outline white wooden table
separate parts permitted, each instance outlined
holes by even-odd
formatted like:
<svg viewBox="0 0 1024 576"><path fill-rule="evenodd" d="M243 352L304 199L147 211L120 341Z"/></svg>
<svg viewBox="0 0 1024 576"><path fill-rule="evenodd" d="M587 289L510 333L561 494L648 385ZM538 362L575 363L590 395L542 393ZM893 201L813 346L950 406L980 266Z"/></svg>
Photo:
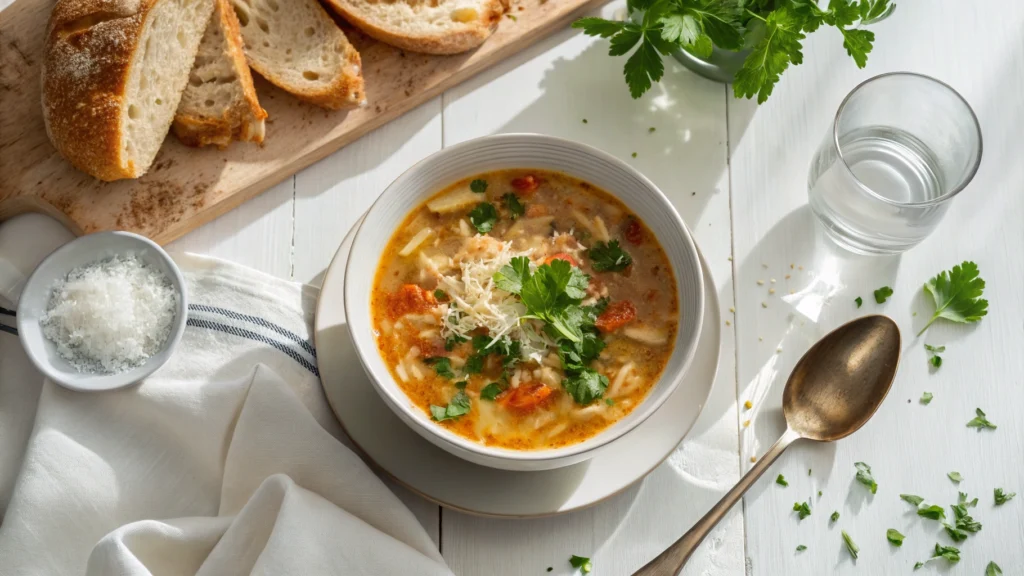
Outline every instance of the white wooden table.
<svg viewBox="0 0 1024 576"><path fill-rule="evenodd" d="M641 100L630 100L621 76L622 60L609 59L606 46L567 29L356 142L223 217L175 242L171 248L217 255L284 278L319 284L338 244L375 197L405 168L446 145L497 132L540 132L587 142L629 161L656 182L672 199L706 255L728 325L723 327L722 360L712 398L692 433L662 467L628 492L592 508L565 516L533 521L499 521L443 510L409 493L400 493L424 524L457 574L519 575L569 572L570 554L593 556L596 575L630 574L684 532L782 431L780 392L792 365L812 341L834 326L861 313L881 311L898 320L906 339L902 368L887 402L863 431L835 445L795 445L705 543L683 573L691 575L910 574L913 564L930 556L935 543L951 544L938 524L918 518L897 494L914 492L944 506L956 501L958 488L945 475L955 469L966 478L959 487L982 501L972 513L985 527L962 544L963 560L949 570L937 562L923 572L980 576L991 559L1008 574L1024 574L1024 496L994 509L992 491L996 486L1024 494L1024 275L1024 4L1007 0L971 3L902 1L893 17L876 27L877 45L865 70L855 68L834 30L820 30L805 43L805 64L788 71L766 105L733 99L730 88L703 79L668 61L665 79ZM949 82L971 102L982 124L985 148L981 170L931 238L899 259L858 258L837 253L817 234L805 203L807 165L845 94L864 78L896 69L921 72ZM927 334L927 342L948 345L944 367L930 372L921 339L912 337L931 312L920 288L925 279L966 259L976 260L988 285L991 314L975 327L937 325ZM873 497L854 481L854 461L869 462L881 487ZM964 426L980 406L1000 428L977 433ZM862 550L856 565L843 548L839 529L848 530ZM876 306L870 292L886 284L896 291L889 303ZM886 543L885 530L894 527L908 536L901 549ZM813 516L798 522L791 505L809 499ZM924 390L936 398L927 408L917 403ZM789 479L788 489L771 482L779 472ZM842 515L834 526L827 519L834 509ZM852 304L856 295L866 299L861 311ZM621 5L603 8L606 17Z"/></svg>

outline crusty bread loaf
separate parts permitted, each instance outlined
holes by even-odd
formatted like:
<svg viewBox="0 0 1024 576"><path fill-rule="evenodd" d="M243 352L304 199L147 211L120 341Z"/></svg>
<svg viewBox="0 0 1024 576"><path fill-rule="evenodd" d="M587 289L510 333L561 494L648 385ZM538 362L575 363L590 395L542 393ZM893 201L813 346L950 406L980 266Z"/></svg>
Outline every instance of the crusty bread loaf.
<svg viewBox="0 0 1024 576"><path fill-rule="evenodd" d="M479 46L495 31L501 18L509 8L509 0L392 0L388 1L370 0L325 0L329 5L348 21L376 39L403 49L431 54L453 54L463 52Z"/></svg>
<svg viewBox="0 0 1024 576"><path fill-rule="evenodd" d="M215 0L214 13L204 34L172 127L179 139L188 146L215 145L223 149L234 139L262 143L264 136L264 123L267 113L260 107L244 52L237 18L228 0Z"/></svg>
<svg viewBox="0 0 1024 576"><path fill-rule="evenodd" d="M231 0L240 24L248 62L253 69L272 83L302 99L325 108L334 109L357 106L366 103L359 54L317 0Z"/></svg>
<svg viewBox="0 0 1024 576"><path fill-rule="evenodd" d="M77 168L105 181L139 177L148 169L170 127L202 36L213 10L213 0L57 0L52 12L47 32L42 77L43 116L47 132L56 149Z"/></svg>

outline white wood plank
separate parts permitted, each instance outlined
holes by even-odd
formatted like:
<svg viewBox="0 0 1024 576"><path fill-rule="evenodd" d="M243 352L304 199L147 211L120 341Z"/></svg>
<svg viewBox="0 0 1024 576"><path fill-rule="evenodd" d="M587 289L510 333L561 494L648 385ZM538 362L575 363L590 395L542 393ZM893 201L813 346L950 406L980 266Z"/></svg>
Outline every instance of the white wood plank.
<svg viewBox="0 0 1024 576"><path fill-rule="evenodd" d="M294 178L289 178L255 198L226 214L178 239L167 246L168 250L192 252L223 258L281 278L289 278L291 270L292 214L294 186Z"/></svg>
<svg viewBox="0 0 1024 576"><path fill-rule="evenodd" d="M292 276L295 280L320 286L324 272L347 233L383 190L402 172L417 161L441 148L441 98L436 98L297 174L295 178L294 247ZM439 542L439 507L392 482L385 480L400 499L410 508L435 542Z"/></svg>
<svg viewBox="0 0 1024 576"><path fill-rule="evenodd" d="M665 191L693 231L710 264L726 317L732 304L728 178L726 167L725 88L691 74L669 61L665 81L642 100L631 100L621 75L622 60L612 61L607 55L607 44L567 30L445 94L444 131L446 145L497 132L539 132L589 143L633 163ZM655 556L705 512L738 477L735 384L731 327L726 327L719 375L711 400L691 434L671 458L640 485L593 508L560 517L525 521L483 519L446 510L442 512L442 552L456 574L541 574L550 565L556 573L571 574L568 558L573 554L593 557L596 574L628 574ZM742 523L737 511L715 533L691 561L686 574L742 575L743 571ZM606 17L622 6L621 1L602 10Z"/></svg>
<svg viewBox="0 0 1024 576"><path fill-rule="evenodd" d="M295 235L294 250L294 278L299 281L321 285L323 273L333 257L337 248L353 225L392 181L416 162L441 148L441 98L436 98L364 137L296 175Z"/></svg>
<svg viewBox="0 0 1024 576"><path fill-rule="evenodd" d="M1008 574L1024 566L1024 509L1019 499L999 508L993 507L993 487L1024 493L1024 429L1017 408L1024 404L1022 338L1024 258L1024 208L1021 127L1024 123L1024 53L1019 49L1024 11L1019 3L1001 2L936 9L935 3L900 3L893 18L873 28L877 39L867 69L858 71L845 53L836 31L824 29L807 40L804 64L787 72L767 104L758 109L747 102L730 101L729 111L737 289L738 369L742 400L754 401L754 424L741 435L744 458L763 453L782 429L781 390L792 366L811 342L835 325L862 314L880 312L893 316L904 332L904 360L888 399L864 430L833 445L796 445L745 498L750 575L803 574L909 574L915 562L928 559L935 544L953 545L937 523L918 518L897 495L911 492L943 506L956 502L958 489L981 499L973 514L984 529L959 545L964 560L947 571L944 561L929 569L945 574L981 575L992 560ZM877 73L905 69L932 75L951 84L965 96L981 119L986 156L973 183L957 198L944 222L929 239L900 258L863 258L837 253L816 230L805 204L807 167L843 96L859 82ZM932 311L920 290L925 279L966 259L976 260L986 281L993 312L975 327L935 325L925 337L914 337ZM856 460L870 463L880 487L874 497L854 481ZM927 366L923 342L949 345L942 368L934 373ZM982 407L1000 428L979 433L964 427L976 407ZM856 565L847 555L839 536L845 528L862 549ZM877 306L870 292L885 284L896 290L890 302ZM811 501L812 516L800 522L792 511L794 501ZM901 549L889 545L884 536L893 527L908 536ZM923 391L933 391L935 399L927 408L917 402ZM966 479L959 487L945 477L955 469ZM771 481L780 472L791 484L784 489ZM842 515L834 527L827 520L834 509ZM788 304L779 298L791 290L798 292ZM859 295L866 301L859 311L852 302ZM777 295L766 294L774 276ZM794 552L799 543L809 547L803 554Z"/></svg>

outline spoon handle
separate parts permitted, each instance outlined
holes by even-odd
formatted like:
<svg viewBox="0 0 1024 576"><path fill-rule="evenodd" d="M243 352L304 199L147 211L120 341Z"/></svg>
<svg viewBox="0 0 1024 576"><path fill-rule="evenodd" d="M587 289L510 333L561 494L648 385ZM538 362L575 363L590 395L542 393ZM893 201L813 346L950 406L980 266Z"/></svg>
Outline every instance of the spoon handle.
<svg viewBox="0 0 1024 576"><path fill-rule="evenodd" d="M662 553L637 571L633 576L675 576L694 551L714 527L753 484L772 464L792 442L801 437L795 432L788 428L777 441L722 499L709 510L691 529Z"/></svg>

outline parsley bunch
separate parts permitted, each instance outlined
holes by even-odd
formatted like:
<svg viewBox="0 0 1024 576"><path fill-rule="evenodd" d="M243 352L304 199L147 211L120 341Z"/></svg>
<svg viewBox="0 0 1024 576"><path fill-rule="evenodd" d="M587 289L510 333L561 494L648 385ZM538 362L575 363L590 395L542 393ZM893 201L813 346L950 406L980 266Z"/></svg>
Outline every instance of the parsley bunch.
<svg viewBox="0 0 1024 576"><path fill-rule="evenodd" d="M632 96L637 99L662 77L664 70L662 57L682 48L700 58L710 58L714 46L729 51L751 50L733 84L735 97L753 98L756 94L759 103L766 101L783 72L792 64L798 65L803 62L802 40L823 25L835 27L843 36L843 45L858 67L864 67L874 42L874 33L858 27L883 19L891 14L895 7L889 0L830 0L825 10L814 0L628 0L628 12L644 11L641 22L621 22L592 17L578 19L572 26L583 30L585 34L610 39L610 56L621 56L633 51L624 67L624 75Z"/></svg>

